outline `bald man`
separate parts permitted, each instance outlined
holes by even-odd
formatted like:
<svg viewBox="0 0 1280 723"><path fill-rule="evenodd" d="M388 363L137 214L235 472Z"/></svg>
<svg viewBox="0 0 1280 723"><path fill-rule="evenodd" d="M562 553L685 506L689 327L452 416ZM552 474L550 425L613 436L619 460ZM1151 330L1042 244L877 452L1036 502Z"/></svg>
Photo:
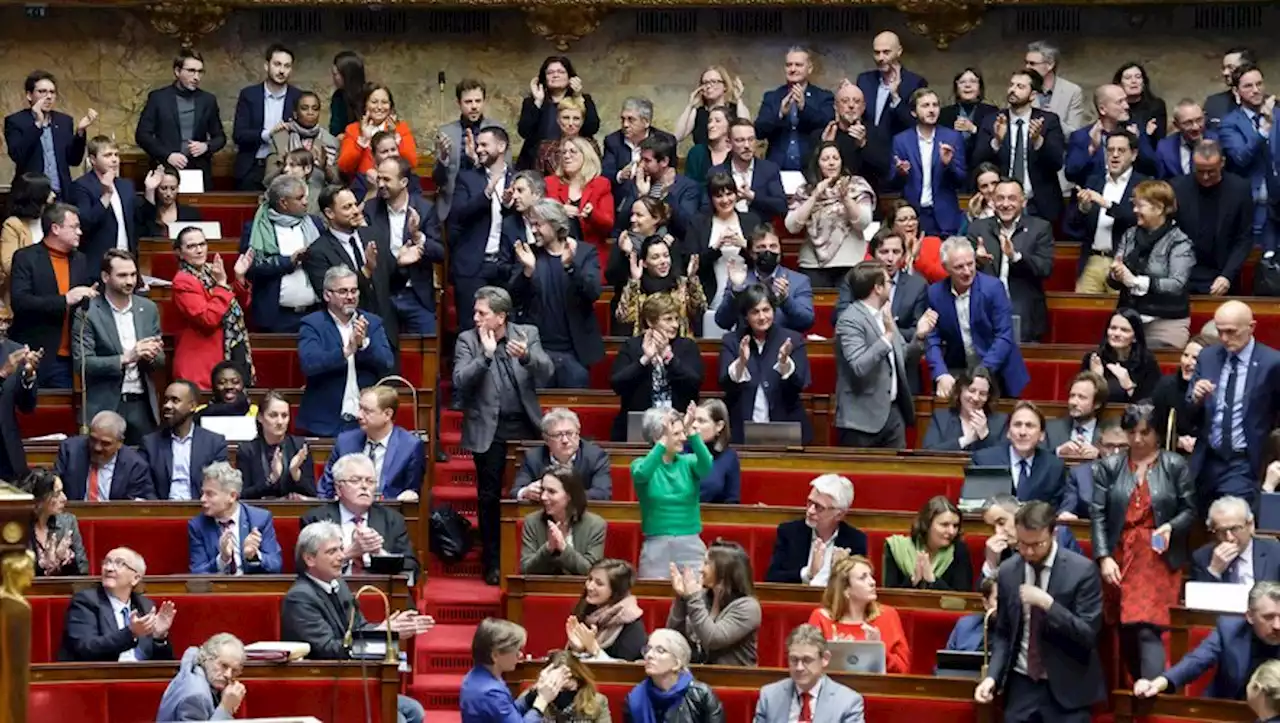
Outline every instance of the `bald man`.
<svg viewBox="0 0 1280 723"><path fill-rule="evenodd" d="M915 121L911 113L910 98L917 89L928 86L926 79L904 68L900 62L903 51L900 39L895 33L886 31L879 34L873 39L873 52L876 68L859 74L855 82L867 101L863 119L867 125L876 127L889 138L914 126Z"/></svg>
<svg viewBox="0 0 1280 723"><path fill-rule="evenodd" d="M1184 99L1175 106L1173 114L1173 122L1177 132L1160 140L1156 148L1159 178L1165 180L1171 179L1191 173L1194 169L1193 154L1197 144L1203 139L1217 140L1217 129L1206 130L1206 114L1198 103L1190 99Z"/></svg>
<svg viewBox="0 0 1280 723"><path fill-rule="evenodd" d="M1118 85L1106 84L1098 87L1094 93L1094 105L1098 116L1098 120L1071 133L1068 139L1064 168L1066 180L1081 186L1086 184L1091 176L1100 175L1106 172L1106 137L1120 129L1125 129L1138 138L1138 156L1133 168L1138 174L1154 178L1158 171L1154 145L1147 127L1140 128L1131 121L1125 91Z"/></svg>
<svg viewBox="0 0 1280 723"><path fill-rule="evenodd" d="M839 149L844 169L850 174L862 176L878 190L888 178L890 156L889 152L890 138L881 129L864 122L866 100L862 90L847 78L842 80L835 96L835 118L822 129L815 131L811 140L811 151L805 163L806 168L813 154L822 142L835 142Z"/></svg>
<svg viewBox="0 0 1280 723"><path fill-rule="evenodd" d="M1234 299L1221 305L1213 316L1221 342L1202 350L1188 388L1186 412L1199 415L1201 433L1193 452L1191 466L1197 481L1197 501L1204 514L1215 499L1226 495L1240 497L1256 508L1260 492L1260 479L1269 432L1275 427L1280 404L1280 353L1255 339L1256 324L1251 307Z"/></svg>
<svg viewBox="0 0 1280 723"><path fill-rule="evenodd" d="M782 171L801 171L811 150L810 144L813 133L824 128L834 117L834 97L832 92L809 83L813 67L811 51L794 45L785 55L785 84L765 93L754 125L758 139L768 141L767 160L777 164Z"/></svg>

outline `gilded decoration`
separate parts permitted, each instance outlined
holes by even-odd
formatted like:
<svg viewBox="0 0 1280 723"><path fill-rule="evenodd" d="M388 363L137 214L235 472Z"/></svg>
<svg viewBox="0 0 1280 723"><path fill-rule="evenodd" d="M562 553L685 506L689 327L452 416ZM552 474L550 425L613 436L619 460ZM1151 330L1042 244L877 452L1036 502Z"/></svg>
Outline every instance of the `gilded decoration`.
<svg viewBox="0 0 1280 723"><path fill-rule="evenodd" d="M192 47L202 38L216 31L222 27L231 11L227 5L197 0L163 0L146 6L145 11L147 19L152 28L163 35L177 38L185 48Z"/></svg>
<svg viewBox="0 0 1280 723"><path fill-rule="evenodd" d="M572 43L593 32L598 28L606 12L603 8L596 6L579 5L571 7L539 6L529 7L524 10L527 25L534 34L550 42L560 51L567 51Z"/></svg>

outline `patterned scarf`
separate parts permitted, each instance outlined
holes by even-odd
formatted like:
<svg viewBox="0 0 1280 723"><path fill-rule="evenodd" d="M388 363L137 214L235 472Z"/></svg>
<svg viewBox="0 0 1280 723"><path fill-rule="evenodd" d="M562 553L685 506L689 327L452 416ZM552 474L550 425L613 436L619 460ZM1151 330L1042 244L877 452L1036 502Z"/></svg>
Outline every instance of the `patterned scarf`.
<svg viewBox="0 0 1280 723"><path fill-rule="evenodd" d="M233 293L229 308L223 319L224 343L224 358L232 360L232 350L238 345L243 345L247 370L254 370L252 354L242 308ZM206 291L210 291L216 285L208 263L201 267L197 267L184 260L180 264L180 271L185 271L200 280ZM249 386L256 384L256 378L250 378ZM250 377L254 376L250 371Z"/></svg>
<svg viewBox="0 0 1280 723"><path fill-rule="evenodd" d="M289 134L288 151L303 149L311 150L313 143L319 136L322 128L317 124L311 128L305 128L299 125L296 120L288 122L287 127Z"/></svg>

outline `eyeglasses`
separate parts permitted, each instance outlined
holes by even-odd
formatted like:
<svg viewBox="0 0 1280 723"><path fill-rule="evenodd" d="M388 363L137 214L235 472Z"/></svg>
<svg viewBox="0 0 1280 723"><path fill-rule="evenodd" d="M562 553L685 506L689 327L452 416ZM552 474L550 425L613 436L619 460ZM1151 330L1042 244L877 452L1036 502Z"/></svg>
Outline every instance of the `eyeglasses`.
<svg viewBox="0 0 1280 723"><path fill-rule="evenodd" d="M812 656L788 656L788 663L792 666L799 665L810 666L818 662L819 658Z"/></svg>
<svg viewBox="0 0 1280 723"><path fill-rule="evenodd" d="M1212 531L1215 535L1222 536L1230 535L1234 536L1238 536L1246 530L1248 526L1246 525L1231 525L1233 526L1219 527L1215 527Z"/></svg>
<svg viewBox="0 0 1280 723"><path fill-rule="evenodd" d="M650 652L651 652L659 656L665 656L671 653L664 646L652 646L646 645L641 649L642 657L647 657Z"/></svg>
<svg viewBox="0 0 1280 723"><path fill-rule="evenodd" d="M1049 545L1054 541L1050 538L1045 540L1034 542L1026 542L1018 540L1014 543L1018 550L1026 550L1033 551L1041 549Z"/></svg>
<svg viewBox="0 0 1280 723"><path fill-rule="evenodd" d="M835 508L823 504L811 499L806 502L806 507L812 509L817 513L821 514L830 511Z"/></svg>
<svg viewBox="0 0 1280 723"><path fill-rule="evenodd" d="M334 295L342 297L354 297L358 295L358 288L339 288L337 289L327 289Z"/></svg>
<svg viewBox="0 0 1280 723"><path fill-rule="evenodd" d="M341 484L348 485L362 489L371 489L376 487L376 481L373 477L361 476L359 477L348 477L340 478L336 481Z"/></svg>
<svg viewBox="0 0 1280 723"><path fill-rule="evenodd" d="M118 569L121 568L126 569L137 574L138 570L121 557L106 557L102 562L102 567L105 571L108 568Z"/></svg>
<svg viewBox="0 0 1280 723"><path fill-rule="evenodd" d="M579 436L580 432L576 430L563 430L556 432L550 432L544 433L544 437L548 439L556 439L564 441L576 438Z"/></svg>

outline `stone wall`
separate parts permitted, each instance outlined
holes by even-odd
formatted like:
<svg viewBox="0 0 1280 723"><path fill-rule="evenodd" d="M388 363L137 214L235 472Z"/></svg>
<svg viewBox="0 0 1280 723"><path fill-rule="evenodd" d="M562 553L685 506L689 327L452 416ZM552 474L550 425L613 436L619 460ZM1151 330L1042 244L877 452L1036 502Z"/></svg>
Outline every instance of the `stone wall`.
<svg viewBox="0 0 1280 723"><path fill-rule="evenodd" d="M639 35L635 13L620 10L606 17L600 28L572 46L568 53L601 112L606 131L614 127L622 98L644 95L655 101L657 125L671 128L703 66L721 63L744 79L749 106L756 108L764 91L781 83L784 50L797 39L812 45L818 57L817 83L827 87L870 67L870 37L877 28L899 30L906 45L905 64L948 92L953 73L969 64L986 71L989 96L1002 98L1008 70L1020 65L1025 42L1039 36L1021 30L1026 19L1012 10L991 11L977 30L959 38L945 52L905 29L900 13L874 9L865 17L867 32L806 35L799 9L785 11L782 30L752 38L701 30L692 36ZM208 63L203 87L217 94L229 136L237 90L262 78L261 50L276 39L296 48L294 84L323 91L326 120L332 55L347 47L365 54L371 78L390 82L402 117L406 116L423 146L440 122L454 118L453 83L468 74L488 81L491 95L491 115L513 125L522 98L543 57L555 51L549 42L530 34L519 11L495 11L487 36L433 37L410 29L391 40L341 34L327 21L323 33L289 37L263 34L255 12L238 13L220 30L198 44ZM129 147L148 89L172 82L171 62L178 43L155 32L140 14L122 11L51 8L46 19L28 20L17 7L0 8L0 105L6 113L25 107L21 81L29 70L43 67L59 78L60 109L78 116L91 106L102 115L96 130L114 135ZM1052 37L1063 46L1062 74L1087 88L1109 80L1117 65L1132 59L1146 64L1155 91L1171 105L1184 96L1201 98L1222 88L1217 70L1222 49L1244 42L1260 49L1264 66L1278 56L1274 43L1250 31L1214 34L1195 30L1189 8L1176 6L1139 12L1127 9L1092 8L1081 11L1078 31ZM442 96L436 82L438 71L445 71L449 86ZM0 161L0 179L8 180L12 168L7 157ZM715 28L714 19L698 25Z"/></svg>

